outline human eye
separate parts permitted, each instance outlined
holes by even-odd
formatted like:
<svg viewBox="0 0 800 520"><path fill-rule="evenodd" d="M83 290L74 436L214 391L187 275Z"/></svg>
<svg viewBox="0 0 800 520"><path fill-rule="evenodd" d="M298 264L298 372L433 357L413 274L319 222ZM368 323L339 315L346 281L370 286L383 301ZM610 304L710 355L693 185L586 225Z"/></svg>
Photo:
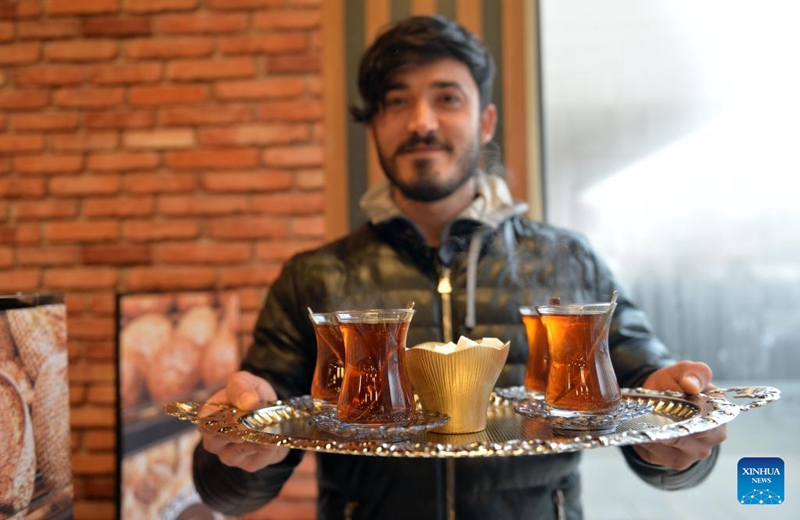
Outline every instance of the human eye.
<svg viewBox="0 0 800 520"><path fill-rule="evenodd" d="M406 103L406 97L399 95L388 95L384 100L384 107L387 109L397 109L403 107Z"/></svg>
<svg viewBox="0 0 800 520"><path fill-rule="evenodd" d="M462 96L455 92L450 92L446 91L441 93L438 99L439 104L445 107L455 108L460 107L463 101Z"/></svg>

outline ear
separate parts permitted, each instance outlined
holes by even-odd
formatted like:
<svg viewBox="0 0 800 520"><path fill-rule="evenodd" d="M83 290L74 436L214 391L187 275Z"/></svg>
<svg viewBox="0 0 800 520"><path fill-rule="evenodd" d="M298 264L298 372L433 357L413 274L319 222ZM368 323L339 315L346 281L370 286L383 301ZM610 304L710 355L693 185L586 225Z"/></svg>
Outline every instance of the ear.
<svg viewBox="0 0 800 520"><path fill-rule="evenodd" d="M373 141L377 143L376 136L376 131L374 123L374 115L370 120L365 123L366 128Z"/></svg>
<svg viewBox="0 0 800 520"><path fill-rule="evenodd" d="M497 108L493 103L489 103L482 111L480 117L480 134L481 144L484 145L488 143L493 137L496 129L497 119Z"/></svg>

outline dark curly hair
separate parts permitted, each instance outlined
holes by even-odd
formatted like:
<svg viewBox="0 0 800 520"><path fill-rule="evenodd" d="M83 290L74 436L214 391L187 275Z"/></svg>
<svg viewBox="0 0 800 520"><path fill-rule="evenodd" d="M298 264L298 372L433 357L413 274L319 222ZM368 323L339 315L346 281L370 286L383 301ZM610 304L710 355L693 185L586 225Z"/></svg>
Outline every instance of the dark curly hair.
<svg viewBox="0 0 800 520"><path fill-rule="evenodd" d="M423 65L439 59L452 58L464 63L469 70L479 89L481 109L490 104L495 71L495 65L492 57L484 45L471 33L455 22L441 16L416 16L405 19L381 34L362 56L359 67L358 86L362 102L361 106L352 106L350 111L356 122L368 122L376 114L384 99L388 78L398 68L409 65Z"/></svg>

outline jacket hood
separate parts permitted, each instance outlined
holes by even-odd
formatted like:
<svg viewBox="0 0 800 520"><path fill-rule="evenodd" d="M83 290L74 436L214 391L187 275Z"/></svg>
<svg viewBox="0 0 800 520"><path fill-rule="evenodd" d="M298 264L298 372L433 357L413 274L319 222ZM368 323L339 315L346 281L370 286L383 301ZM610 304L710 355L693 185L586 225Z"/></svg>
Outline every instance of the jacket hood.
<svg viewBox="0 0 800 520"><path fill-rule="evenodd" d="M476 176L477 197L459 216L457 220L471 220L489 228L494 229L501 223L511 217L525 213L528 208L527 203L513 201L507 183L500 176L479 172ZM391 185L387 179L383 178L366 192L360 200L360 206L370 221L376 225L394 218L407 218L394 202L391 196Z"/></svg>

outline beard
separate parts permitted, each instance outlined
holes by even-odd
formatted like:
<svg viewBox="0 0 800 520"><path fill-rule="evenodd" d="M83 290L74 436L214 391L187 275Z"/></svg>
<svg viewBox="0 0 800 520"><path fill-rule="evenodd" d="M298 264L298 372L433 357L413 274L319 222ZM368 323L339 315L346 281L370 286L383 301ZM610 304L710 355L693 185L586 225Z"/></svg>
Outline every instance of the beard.
<svg viewBox="0 0 800 520"><path fill-rule="evenodd" d="M451 145L439 141L433 136L420 137L415 135L403 144L389 157L378 148L379 161L383 170L393 187L401 192L405 198L420 202L432 202L441 200L451 195L469 180L476 175L480 158L481 151L478 138L468 144L462 153L455 157L454 174L441 180L441 172L437 171L434 160L427 158L416 159L410 165L414 172L411 180L405 181L399 176L397 163L399 156L419 144L423 144L441 149L452 155L455 153Z"/></svg>

